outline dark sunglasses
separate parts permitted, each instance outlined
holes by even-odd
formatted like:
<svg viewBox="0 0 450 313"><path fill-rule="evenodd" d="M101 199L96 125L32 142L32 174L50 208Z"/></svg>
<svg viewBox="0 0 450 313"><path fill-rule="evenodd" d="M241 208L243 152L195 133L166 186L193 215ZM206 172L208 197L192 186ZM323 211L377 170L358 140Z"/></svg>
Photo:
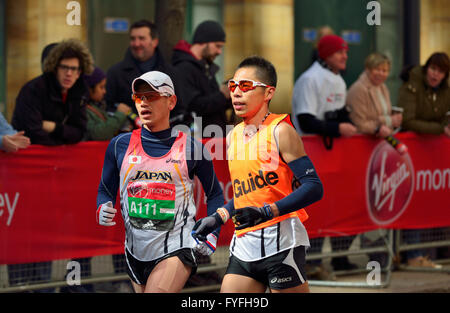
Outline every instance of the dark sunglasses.
<svg viewBox="0 0 450 313"><path fill-rule="evenodd" d="M265 83L257 82L252 80L246 79L245 79L237 81L233 80L229 80L228 83L228 87L231 92L234 92L237 86L238 87L239 85L239 89L244 92L255 89L257 87L272 87L272 86L264 84Z"/></svg>

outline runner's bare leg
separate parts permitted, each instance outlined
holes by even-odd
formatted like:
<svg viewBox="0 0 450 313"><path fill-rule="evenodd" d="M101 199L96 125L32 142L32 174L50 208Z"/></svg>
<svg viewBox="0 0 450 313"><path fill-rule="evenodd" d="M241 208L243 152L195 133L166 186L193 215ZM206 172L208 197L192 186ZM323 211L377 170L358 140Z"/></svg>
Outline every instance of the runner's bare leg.
<svg viewBox="0 0 450 313"><path fill-rule="evenodd" d="M220 292L223 293L264 293L267 289L265 285L258 281L252 278L246 276L234 274L226 274L223 279L223 280Z"/></svg>

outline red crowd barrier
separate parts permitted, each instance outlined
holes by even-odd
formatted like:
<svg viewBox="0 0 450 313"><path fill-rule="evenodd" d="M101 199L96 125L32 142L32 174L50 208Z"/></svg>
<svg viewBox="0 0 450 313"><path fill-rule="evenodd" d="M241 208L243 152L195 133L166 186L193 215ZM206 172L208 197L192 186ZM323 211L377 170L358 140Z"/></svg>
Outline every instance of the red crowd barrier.
<svg viewBox="0 0 450 313"><path fill-rule="evenodd" d="M418 135L411 133L400 133L396 137L408 146L408 153L402 156L384 140L363 136L336 139L332 150L326 150L319 136L303 136L303 142L307 153L313 162L324 186L324 196L322 200L306 208L310 218L304 223L311 237L349 235L381 228L405 229L410 228L429 228L450 226L449 201L450 177L450 139L444 136ZM97 226L95 217L97 188L99 183L107 142L84 142L74 145L53 147L33 146L14 154L0 153L0 264L24 263L122 253L124 237L123 223L119 216L115 227ZM229 178L227 161L220 157L213 162L227 201L232 198L233 184ZM223 138L204 141L213 156L223 155ZM230 220L222 229L218 245L228 245L233 232L233 226ZM200 217L206 214L205 200L199 186L196 190L196 199Z"/></svg>

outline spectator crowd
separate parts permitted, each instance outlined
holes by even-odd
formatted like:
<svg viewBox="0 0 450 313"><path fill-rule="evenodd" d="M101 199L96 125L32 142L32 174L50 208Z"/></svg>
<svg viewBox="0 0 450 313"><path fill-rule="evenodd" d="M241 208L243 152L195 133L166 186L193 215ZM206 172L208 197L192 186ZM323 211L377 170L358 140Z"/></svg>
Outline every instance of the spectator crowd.
<svg viewBox="0 0 450 313"><path fill-rule="evenodd" d="M158 46L160 40L157 26L150 21L142 20L131 24L129 32L129 43L123 59L106 70L95 65L92 55L85 43L75 39L69 39L46 46L42 54L42 74L24 84L17 96L11 124L0 114L0 149L7 153L12 153L35 144L51 146L77 143L83 141L108 141L118 135L141 127L139 115L132 97L131 85L134 79L150 71L159 71L167 74L173 81L177 102L170 114L170 127L181 125L203 131L208 125L216 125L225 133L225 126L236 122L233 116L229 90L226 83L219 83L215 77L220 68L214 61L223 51L226 41L225 31L219 23L207 20L197 26L191 42L180 40L174 47L172 60L165 60ZM401 73L391 73L391 60L382 53L374 52L367 56L360 77L348 88L341 74L347 67L349 46L342 37L336 35L328 28L317 42L312 64L294 83L292 101L292 121L299 135L314 134L322 137L326 148L332 150L334 138L353 136L359 134L381 138L392 138L398 131L410 131L418 133L450 136L450 92L449 83L450 61L446 52L434 52L423 65L406 66ZM331 260L332 268L326 268L321 261L308 262L308 277L326 280L335 280L334 271L355 269L356 265L352 264L347 257L338 257ZM438 264L429 259L422 251L414 250L405 254L405 262L412 266L438 268ZM395 103L391 97L386 82L389 75L398 75L403 81ZM349 249L355 236L331 237L332 251ZM311 240L311 252L322 251L324 237ZM125 261L122 255L115 255L113 259L117 274ZM408 230L411 243L420 241L420 230ZM47 281L50 277L50 264L44 264L45 269L40 271L41 278ZM79 259L90 275L90 259ZM12 266L10 270L19 270Z"/></svg>

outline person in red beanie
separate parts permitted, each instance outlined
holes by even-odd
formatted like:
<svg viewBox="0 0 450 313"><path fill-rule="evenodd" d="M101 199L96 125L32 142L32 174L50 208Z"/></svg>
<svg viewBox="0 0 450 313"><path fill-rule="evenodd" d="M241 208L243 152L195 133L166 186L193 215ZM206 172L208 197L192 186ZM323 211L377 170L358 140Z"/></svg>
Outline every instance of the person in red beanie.
<svg viewBox="0 0 450 313"><path fill-rule="evenodd" d="M292 103L292 110L293 114L292 119L297 130L301 135L307 133L318 134L324 136L327 148L331 148L332 138L342 136L351 136L357 133L356 127L351 124L348 114L345 108L346 90L346 86L345 82L339 72L346 69L348 45L342 38L336 35L326 35L320 40L318 46L319 59L305 72L297 79L294 88Z"/></svg>
<svg viewBox="0 0 450 313"><path fill-rule="evenodd" d="M292 120L296 129L300 135L307 134L317 134L323 136L324 142L327 149L332 149L333 138L342 136L349 137L357 134L357 128L352 124L345 106L346 100L346 84L339 72L346 69L348 45L342 38L336 35L326 35L319 40L318 47L319 59L312 64L310 68L301 75L295 83L292 101ZM332 271L326 268L320 263L314 262L308 262L307 271L308 276L323 280L334 280L335 276ZM354 237L331 237L331 244L334 251L340 248L346 250L352 243ZM346 257L334 258L331 262L335 270L352 269L356 266L351 264ZM320 252L323 245L323 238L316 238L311 240L310 252Z"/></svg>

